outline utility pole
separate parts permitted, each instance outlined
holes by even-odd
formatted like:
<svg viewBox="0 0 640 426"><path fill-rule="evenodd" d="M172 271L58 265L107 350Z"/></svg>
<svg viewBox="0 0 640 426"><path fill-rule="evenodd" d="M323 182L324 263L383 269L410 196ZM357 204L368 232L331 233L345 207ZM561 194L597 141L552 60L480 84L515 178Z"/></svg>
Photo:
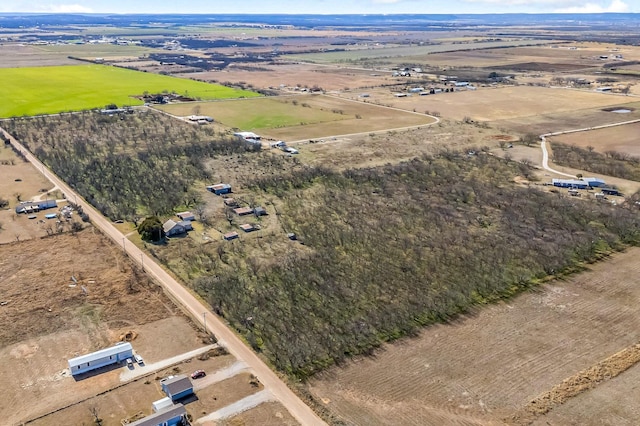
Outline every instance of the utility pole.
<svg viewBox="0 0 640 426"><path fill-rule="evenodd" d="M206 320L206 312L207 311L203 312L203 319L204 329L205 333L207 333Z"/></svg>

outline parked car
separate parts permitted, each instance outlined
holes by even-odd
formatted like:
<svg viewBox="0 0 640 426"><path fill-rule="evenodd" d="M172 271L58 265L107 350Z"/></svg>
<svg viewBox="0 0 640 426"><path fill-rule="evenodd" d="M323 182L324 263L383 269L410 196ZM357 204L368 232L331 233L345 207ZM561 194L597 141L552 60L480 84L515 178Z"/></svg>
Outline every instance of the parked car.
<svg viewBox="0 0 640 426"><path fill-rule="evenodd" d="M144 364L144 360L143 359L140 355L136 354L137 355L134 355L135 360L139 365L143 365Z"/></svg>
<svg viewBox="0 0 640 426"><path fill-rule="evenodd" d="M206 376L206 372L203 370L197 370L191 374L191 378L194 379L196 379L201 378Z"/></svg>
<svg viewBox="0 0 640 426"><path fill-rule="evenodd" d="M131 369L133 368L133 362L131 358L127 358L126 361L127 367Z"/></svg>

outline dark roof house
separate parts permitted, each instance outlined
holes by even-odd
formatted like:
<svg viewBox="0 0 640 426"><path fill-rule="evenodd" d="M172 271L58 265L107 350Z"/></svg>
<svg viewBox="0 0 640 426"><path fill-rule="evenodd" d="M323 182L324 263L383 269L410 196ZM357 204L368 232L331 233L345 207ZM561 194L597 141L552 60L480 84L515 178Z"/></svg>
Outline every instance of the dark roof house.
<svg viewBox="0 0 640 426"><path fill-rule="evenodd" d="M190 380L187 376L183 375L177 376L171 376L167 378L161 380L161 387L165 394L174 401L185 397L193 394L193 386Z"/></svg>

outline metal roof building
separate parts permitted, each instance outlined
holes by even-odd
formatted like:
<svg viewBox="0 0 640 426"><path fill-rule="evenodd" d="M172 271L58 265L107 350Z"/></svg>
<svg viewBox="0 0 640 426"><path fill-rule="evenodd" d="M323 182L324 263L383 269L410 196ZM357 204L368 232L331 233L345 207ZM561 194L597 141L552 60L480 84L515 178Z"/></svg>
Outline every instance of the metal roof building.
<svg viewBox="0 0 640 426"><path fill-rule="evenodd" d="M114 346L99 350L89 354L79 356L68 360L68 364L72 375L80 374L94 370L103 367L121 362L133 356L133 349L130 343L126 342Z"/></svg>
<svg viewBox="0 0 640 426"><path fill-rule="evenodd" d="M178 404L161 410L144 418L129 424L129 426L171 426L181 424L187 413L185 407L181 404Z"/></svg>

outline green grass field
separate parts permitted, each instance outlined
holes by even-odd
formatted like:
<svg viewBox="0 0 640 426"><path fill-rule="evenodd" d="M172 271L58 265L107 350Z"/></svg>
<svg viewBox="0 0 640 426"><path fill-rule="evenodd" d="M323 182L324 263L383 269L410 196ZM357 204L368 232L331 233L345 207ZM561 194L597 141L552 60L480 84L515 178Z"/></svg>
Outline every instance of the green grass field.
<svg viewBox="0 0 640 426"><path fill-rule="evenodd" d="M67 66L0 69L0 80L2 84L3 102L0 106L0 117L5 117L46 114L97 108L113 103L119 106L132 105L141 105L142 101L133 97L147 92L156 93L166 91L203 99L223 99L260 96L253 92L234 89L218 85L101 65L83 65L81 66Z"/></svg>

